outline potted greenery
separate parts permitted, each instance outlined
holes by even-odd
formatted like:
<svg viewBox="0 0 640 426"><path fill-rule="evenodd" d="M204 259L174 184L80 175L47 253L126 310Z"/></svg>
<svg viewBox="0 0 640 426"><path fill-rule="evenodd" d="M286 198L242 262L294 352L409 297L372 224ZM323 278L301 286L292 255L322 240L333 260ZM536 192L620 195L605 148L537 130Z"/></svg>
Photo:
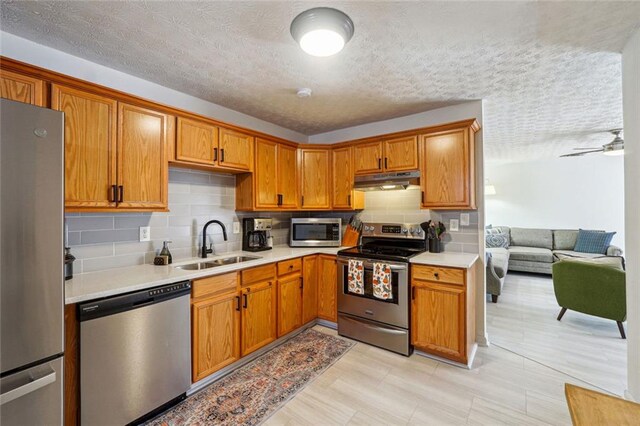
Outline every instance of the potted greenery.
<svg viewBox="0 0 640 426"><path fill-rule="evenodd" d="M446 229L443 223L430 220L427 223L426 230L428 245L429 252L436 253L440 253L442 249L441 240L446 231Z"/></svg>

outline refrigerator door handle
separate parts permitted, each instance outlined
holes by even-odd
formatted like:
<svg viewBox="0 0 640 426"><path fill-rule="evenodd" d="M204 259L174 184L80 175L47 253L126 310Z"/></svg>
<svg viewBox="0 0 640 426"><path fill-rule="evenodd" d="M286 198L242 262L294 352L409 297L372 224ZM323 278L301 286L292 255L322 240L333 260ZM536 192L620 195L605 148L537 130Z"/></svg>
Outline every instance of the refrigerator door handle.
<svg viewBox="0 0 640 426"><path fill-rule="evenodd" d="M56 382L56 373L53 369L51 372L43 377L33 380L28 383L11 390L0 395L0 405L3 405L31 393L36 391L52 383Z"/></svg>

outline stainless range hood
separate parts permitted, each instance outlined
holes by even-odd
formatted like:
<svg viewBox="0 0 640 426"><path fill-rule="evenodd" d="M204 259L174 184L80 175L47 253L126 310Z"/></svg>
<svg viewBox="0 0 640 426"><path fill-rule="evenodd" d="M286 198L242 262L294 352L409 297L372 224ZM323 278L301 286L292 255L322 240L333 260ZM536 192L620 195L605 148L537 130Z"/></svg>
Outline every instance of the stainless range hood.
<svg viewBox="0 0 640 426"><path fill-rule="evenodd" d="M376 174L371 175L357 176L355 178L354 186L356 191L370 191L391 190L406 189L412 186L419 185L420 173L419 171L412 171L410 172L400 172Z"/></svg>

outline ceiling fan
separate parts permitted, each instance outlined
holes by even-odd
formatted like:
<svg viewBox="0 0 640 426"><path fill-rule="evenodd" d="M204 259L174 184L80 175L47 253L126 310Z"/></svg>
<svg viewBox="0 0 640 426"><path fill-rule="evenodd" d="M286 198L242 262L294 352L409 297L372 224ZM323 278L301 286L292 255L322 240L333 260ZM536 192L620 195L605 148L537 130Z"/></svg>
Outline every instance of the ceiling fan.
<svg viewBox="0 0 640 426"><path fill-rule="evenodd" d="M561 155L560 157L571 157L582 156L586 154L592 153L601 152L606 155L615 156L624 154L624 140L619 136L623 129L613 129L608 132L613 133L614 137L612 141L598 149L590 148L574 148L574 150L579 150L583 152L574 153Z"/></svg>

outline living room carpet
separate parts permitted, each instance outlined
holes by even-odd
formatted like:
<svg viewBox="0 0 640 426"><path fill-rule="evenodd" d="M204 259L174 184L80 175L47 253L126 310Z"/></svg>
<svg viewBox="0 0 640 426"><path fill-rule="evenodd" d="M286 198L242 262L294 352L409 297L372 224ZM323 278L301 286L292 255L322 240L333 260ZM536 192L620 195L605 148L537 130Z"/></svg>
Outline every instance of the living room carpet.
<svg viewBox="0 0 640 426"><path fill-rule="evenodd" d="M255 425L266 419L280 407L352 348L355 343L310 329L308 329L199 392L189 397L178 405L150 422L154 426L193 425Z"/></svg>

